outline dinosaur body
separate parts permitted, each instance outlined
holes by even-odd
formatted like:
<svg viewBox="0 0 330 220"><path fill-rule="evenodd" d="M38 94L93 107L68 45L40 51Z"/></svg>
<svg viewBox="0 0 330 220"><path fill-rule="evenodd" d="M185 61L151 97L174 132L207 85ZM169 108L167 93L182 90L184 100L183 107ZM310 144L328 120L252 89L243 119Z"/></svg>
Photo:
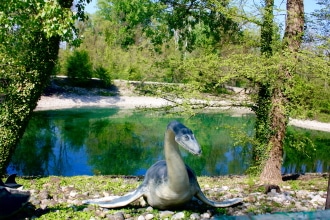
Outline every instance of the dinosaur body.
<svg viewBox="0 0 330 220"><path fill-rule="evenodd" d="M159 161L149 168L145 176L143 183L134 191L123 196L115 198L111 197L107 197L83 201L84 204L96 204L102 207L109 208L115 208L125 206L141 197L145 199L150 206L160 209L169 209L179 207L189 202L194 197L206 204L215 207L228 207L242 202L242 198L236 198L222 202L218 202L207 199L201 190L196 177L192 169L183 162L178 146L180 145L191 153L197 155L201 154L201 149L191 130L182 124L176 121L173 121L168 124L165 136L164 144L165 160Z"/></svg>

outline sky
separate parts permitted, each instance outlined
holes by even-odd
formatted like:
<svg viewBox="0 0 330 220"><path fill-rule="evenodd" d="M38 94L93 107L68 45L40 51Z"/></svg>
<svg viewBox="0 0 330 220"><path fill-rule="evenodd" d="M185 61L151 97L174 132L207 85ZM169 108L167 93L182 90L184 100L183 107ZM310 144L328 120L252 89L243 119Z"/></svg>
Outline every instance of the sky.
<svg viewBox="0 0 330 220"><path fill-rule="evenodd" d="M316 0L304 0L304 8L306 13L308 14L319 8L317 4L316 5ZM96 5L97 0L92 0L92 2L86 5L85 11L91 14L92 14L97 10ZM283 28L285 25L285 14L282 12L278 12L280 13L275 14L275 19ZM280 8L280 9L285 10L286 6L286 0L275 0L275 5ZM259 2L261 1L256 1Z"/></svg>
<svg viewBox="0 0 330 220"><path fill-rule="evenodd" d="M91 3L87 4L87 5L85 9L85 11L91 14L93 14L96 10L96 4L97 0L92 0Z"/></svg>
<svg viewBox="0 0 330 220"><path fill-rule="evenodd" d="M309 13L313 11L318 8L318 5L317 5L315 0L304 0L304 5L306 14L307 13ZM90 14L94 13L97 9L96 8L96 4L97 0L92 0L92 2L87 5L86 8L86 12L90 13ZM275 0L275 5L280 6L280 8L281 8L285 9L286 5L286 1L284 0Z"/></svg>

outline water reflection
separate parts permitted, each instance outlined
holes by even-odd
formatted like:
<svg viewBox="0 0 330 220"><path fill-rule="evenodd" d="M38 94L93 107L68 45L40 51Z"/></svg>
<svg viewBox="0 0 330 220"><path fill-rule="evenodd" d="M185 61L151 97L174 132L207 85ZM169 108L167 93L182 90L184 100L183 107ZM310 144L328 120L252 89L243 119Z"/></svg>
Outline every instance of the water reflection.
<svg viewBox="0 0 330 220"><path fill-rule="evenodd" d="M136 112L125 110L98 108L90 109L77 109L35 112L8 168L9 173L16 172L21 175L59 175L63 176L84 175L113 175L117 174L124 175L144 175L147 169L158 160L164 159L163 148L163 141L165 129L169 121L174 119L179 120L191 128L202 147L203 153L202 157L196 157L182 150L182 154L186 163L193 168L197 175L210 175L243 174L248 167L250 160L250 154L252 146L248 143L244 146L236 146L231 134L253 135L254 115L244 115L237 117L233 117L228 113L209 113L199 114L188 119L177 117L160 115L154 112ZM303 130L299 130L290 128L286 145L295 145L295 148L289 148L285 150L285 159L282 172L318 171L329 167L327 160L330 154L326 149L330 140L326 133ZM297 153L297 137L302 139L306 134L314 140L308 152ZM317 145L317 151L312 147Z"/></svg>

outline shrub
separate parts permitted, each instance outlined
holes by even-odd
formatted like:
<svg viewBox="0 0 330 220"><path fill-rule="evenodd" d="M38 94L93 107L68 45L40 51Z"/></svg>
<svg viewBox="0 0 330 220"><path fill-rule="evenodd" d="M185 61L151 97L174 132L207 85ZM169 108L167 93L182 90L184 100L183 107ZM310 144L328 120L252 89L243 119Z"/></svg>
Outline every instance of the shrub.
<svg viewBox="0 0 330 220"><path fill-rule="evenodd" d="M96 67L94 71L94 75L103 81L105 87L106 86L110 86L111 84L111 79L112 81L110 74L104 67L100 66Z"/></svg>
<svg viewBox="0 0 330 220"><path fill-rule="evenodd" d="M72 79L72 83L76 85L83 85L87 83L92 77L93 72L92 68L92 64L89 57L88 52L83 50L79 51L80 50L75 50L72 55L68 57L66 65L67 72L67 76L71 79Z"/></svg>

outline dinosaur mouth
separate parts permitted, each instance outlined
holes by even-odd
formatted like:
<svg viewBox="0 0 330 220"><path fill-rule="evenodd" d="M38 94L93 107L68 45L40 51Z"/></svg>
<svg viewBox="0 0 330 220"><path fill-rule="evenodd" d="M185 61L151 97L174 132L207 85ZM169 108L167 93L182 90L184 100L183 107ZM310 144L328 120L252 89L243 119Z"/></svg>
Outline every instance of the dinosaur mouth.
<svg viewBox="0 0 330 220"><path fill-rule="evenodd" d="M202 154L202 150L201 149L197 149L199 150L197 151L188 147L184 145L183 144L184 148L185 149L189 152L194 155L200 156Z"/></svg>
<svg viewBox="0 0 330 220"><path fill-rule="evenodd" d="M196 140L193 136L184 135L183 137L175 137L175 141L180 145L186 150L192 154L195 155L201 155L202 151L200 147L200 146Z"/></svg>

